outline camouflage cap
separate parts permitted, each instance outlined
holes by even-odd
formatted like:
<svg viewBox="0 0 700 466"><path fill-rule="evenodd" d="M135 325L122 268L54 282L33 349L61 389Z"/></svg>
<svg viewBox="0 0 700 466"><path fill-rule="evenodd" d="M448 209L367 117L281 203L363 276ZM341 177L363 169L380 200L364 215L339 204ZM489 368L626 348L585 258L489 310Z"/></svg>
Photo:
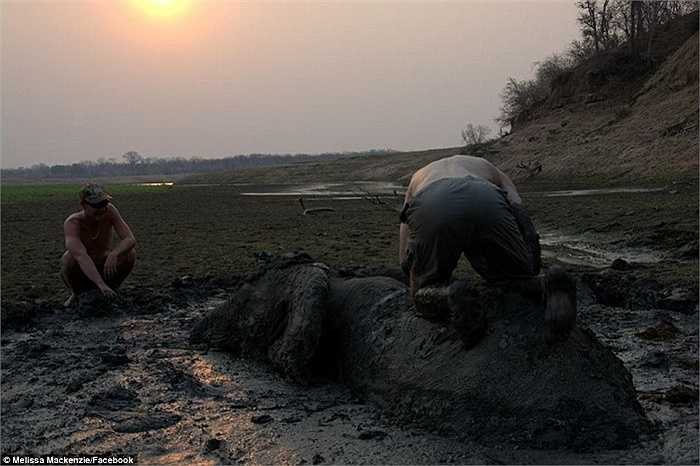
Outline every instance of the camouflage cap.
<svg viewBox="0 0 700 466"><path fill-rule="evenodd" d="M86 202L90 204L97 204L103 201L112 199L112 197L101 185L94 183L89 183L84 185L81 189L80 194L80 198L81 202Z"/></svg>

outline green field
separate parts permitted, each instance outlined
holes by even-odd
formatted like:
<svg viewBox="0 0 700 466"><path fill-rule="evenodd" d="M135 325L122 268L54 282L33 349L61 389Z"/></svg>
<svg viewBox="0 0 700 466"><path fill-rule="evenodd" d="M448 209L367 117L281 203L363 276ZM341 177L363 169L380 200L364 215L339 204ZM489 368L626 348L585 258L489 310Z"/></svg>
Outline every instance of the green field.
<svg viewBox="0 0 700 466"><path fill-rule="evenodd" d="M73 184L5 184L0 187L0 202L4 204L20 202L38 201L50 201L77 200L81 184L77 183ZM106 185L105 187L112 195L158 193L170 188L166 186L153 186L131 183L120 183L122 184Z"/></svg>

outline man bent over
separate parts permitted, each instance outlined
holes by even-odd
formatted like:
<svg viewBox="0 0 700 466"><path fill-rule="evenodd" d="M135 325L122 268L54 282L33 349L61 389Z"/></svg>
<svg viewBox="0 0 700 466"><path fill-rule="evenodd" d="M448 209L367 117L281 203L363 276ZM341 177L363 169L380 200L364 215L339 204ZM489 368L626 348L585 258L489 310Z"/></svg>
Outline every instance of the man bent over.
<svg viewBox="0 0 700 466"><path fill-rule="evenodd" d="M549 342L566 338L575 324L576 311L575 284L561 269L551 269L546 276L540 276L541 258L539 238L513 182L502 172L485 159L458 155L436 161L420 169L413 175L406 192L401 218L399 255L402 268L409 277L412 295L418 312L429 317L440 306L435 303L447 299L449 281L461 255L465 255L475 271L491 283L509 287L546 301L545 322L545 336Z"/></svg>
<svg viewBox="0 0 700 466"><path fill-rule="evenodd" d="M71 295L66 302L66 306L77 303L80 293L97 287L105 298L111 299L116 295L115 291L132 270L135 262L136 253L135 249L136 241L131 230L111 201L112 197L98 184L91 183L83 186L80 192L80 201L81 211L72 214L64 221L64 233L66 250L61 259L61 278L71 290ZM117 233L120 240L111 250L113 230Z"/></svg>

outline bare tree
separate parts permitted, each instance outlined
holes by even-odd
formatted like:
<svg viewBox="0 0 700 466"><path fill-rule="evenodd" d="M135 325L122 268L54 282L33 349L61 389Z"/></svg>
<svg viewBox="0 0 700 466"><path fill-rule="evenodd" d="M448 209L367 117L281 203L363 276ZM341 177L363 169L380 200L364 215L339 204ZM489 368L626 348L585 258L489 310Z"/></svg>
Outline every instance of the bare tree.
<svg viewBox="0 0 700 466"><path fill-rule="evenodd" d="M591 40L594 45L595 55L599 54L600 50L600 33L597 2L596 0L583 0L576 3L576 4L580 11L577 19L582 29L582 33L585 39Z"/></svg>
<svg viewBox="0 0 700 466"><path fill-rule="evenodd" d="M622 33L628 45L630 55L639 56L644 45L646 52L647 60L652 58L654 38L659 26L675 18L689 13L698 9L698 0L613 0L610 6L610 25L613 33ZM642 36L646 35L646 44L641 43Z"/></svg>
<svg viewBox="0 0 700 466"><path fill-rule="evenodd" d="M619 42L618 28L616 27L619 22L618 11L623 7L621 1L605 0L599 2L596 0L583 0L576 3L579 10L579 15L577 19L581 27L582 33L584 40L590 42L596 55L603 50L607 50L617 46Z"/></svg>
<svg viewBox="0 0 700 466"><path fill-rule="evenodd" d="M491 131L488 127L481 125L475 126L470 123L461 131L461 135L464 142L468 145L477 145L482 144L486 142Z"/></svg>
<svg viewBox="0 0 700 466"><path fill-rule="evenodd" d="M144 158L138 152L134 151L130 151L125 153L122 157L129 165L134 166L140 163L144 163Z"/></svg>

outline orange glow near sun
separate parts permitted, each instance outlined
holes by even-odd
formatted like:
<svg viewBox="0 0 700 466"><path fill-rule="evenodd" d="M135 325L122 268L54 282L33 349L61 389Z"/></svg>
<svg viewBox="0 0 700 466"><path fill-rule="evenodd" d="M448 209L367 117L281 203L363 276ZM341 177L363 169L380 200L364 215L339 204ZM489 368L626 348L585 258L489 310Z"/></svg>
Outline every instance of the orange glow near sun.
<svg viewBox="0 0 700 466"><path fill-rule="evenodd" d="M148 16L155 18L175 18L185 15L190 8L192 1L190 0L131 0L132 4Z"/></svg>

